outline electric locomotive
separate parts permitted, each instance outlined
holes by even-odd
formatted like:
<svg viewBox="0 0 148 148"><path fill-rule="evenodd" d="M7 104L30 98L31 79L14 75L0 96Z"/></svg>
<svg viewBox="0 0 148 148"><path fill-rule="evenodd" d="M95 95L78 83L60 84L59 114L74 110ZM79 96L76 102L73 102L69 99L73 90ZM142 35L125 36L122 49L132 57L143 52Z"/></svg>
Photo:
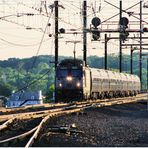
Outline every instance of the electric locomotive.
<svg viewBox="0 0 148 148"><path fill-rule="evenodd" d="M84 63L80 60L66 59L62 61L61 62L57 67L56 72L56 87L58 102L62 101L65 102L80 100L84 98L86 98L90 97L90 85L91 85L90 81L91 76L90 75L90 70L88 67L84 67L83 64ZM82 72L85 71L85 73Z"/></svg>

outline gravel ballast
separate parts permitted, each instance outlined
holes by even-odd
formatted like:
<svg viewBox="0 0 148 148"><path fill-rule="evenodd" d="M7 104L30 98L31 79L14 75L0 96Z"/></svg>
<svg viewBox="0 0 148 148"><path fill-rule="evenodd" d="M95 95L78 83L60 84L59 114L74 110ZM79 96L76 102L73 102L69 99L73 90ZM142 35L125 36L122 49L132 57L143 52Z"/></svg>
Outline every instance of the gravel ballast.
<svg viewBox="0 0 148 148"><path fill-rule="evenodd" d="M127 104L117 105L100 108L94 108L88 109L82 114L74 114L50 119L43 130L41 135L37 141L33 146L40 146L67 147L86 146L84 147L91 146L128 146L135 146L148 147L148 112L146 104L135 103L133 104ZM70 134L51 132L49 130L50 127L56 126L60 127L61 126L70 125L75 124L77 128L78 133Z"/></svg>

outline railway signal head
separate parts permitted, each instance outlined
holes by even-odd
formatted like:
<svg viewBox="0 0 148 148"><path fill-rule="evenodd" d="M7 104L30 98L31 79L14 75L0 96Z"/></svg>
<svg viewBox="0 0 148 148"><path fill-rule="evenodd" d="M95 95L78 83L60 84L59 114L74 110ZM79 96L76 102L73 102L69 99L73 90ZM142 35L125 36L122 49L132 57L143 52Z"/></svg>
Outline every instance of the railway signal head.
<svg viewBox="0 0 148 148"><path fill-rule="evenodd" d="M97 25L98 27L101 23L101 22L100 18L96 17L94 17L91 22L94 27L97 28Z"/></svg>
<svg viewBox="0 0 148 148"><path fill-rule="evenodd" d="M126 17L122 17L119 21L120 27L120 39L124 42L127 38L129 36L129 32L125 30L129 27L128 26L129 21Z"/></svg>
<svg viewBox="0 0 148 148"><path fill-rule="evenodd" d="M120 32L120 39L124 42L127 38L129 36L129 32L127 31L123 31L125 32Z"/></svg>
<svg viewBox="0 0 148 148"><path fill-rule="evenodd" d="M145 28L142 28L141 32L144 33L144 32L148 32L148 28L144 27Z"/></svg>
<svg viewBox="0 0 148 148"><path fill-rule="evenodd" d="M129 21L126 17L123 17L119 20L119 24L126 29L127 27L128 29L128 25Z"/></svg>
<svg viewBox="0 0 148 148"><path fill-rule="evenodd" d="M97 41L100 37L100 31L97 29L93 30L92 31L92 37L94 41Z"/></svg>
<svg viewBox="0 0 148 148"><path fill-rule="evenodd" d="M92 31L92 37L94 41L97 41L100 37L100 32L97 27L101 24L101 22L100 18L96 17L94 17L91 22L94 27L93 26L91 33Z"/></svg>
<svg viewBox="0 0 148 148"><path fill-rule="evenodd" d="M60 28L59 31L61 33L65 33L65 29L64 28Z"/></svg>

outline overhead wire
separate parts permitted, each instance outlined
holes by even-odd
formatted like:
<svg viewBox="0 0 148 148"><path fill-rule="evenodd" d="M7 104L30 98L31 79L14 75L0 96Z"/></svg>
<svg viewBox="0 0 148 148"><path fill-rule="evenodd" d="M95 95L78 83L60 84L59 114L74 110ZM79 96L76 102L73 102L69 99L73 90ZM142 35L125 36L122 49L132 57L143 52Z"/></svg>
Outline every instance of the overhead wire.
<svg viewBox="0 0 148 148"><path fill-rule="evenodd" d="M28 88L34 84L36 83L47 75L50 71L50 69L48 70L43 74L42 73L42 77L41 75L38 79L33 80L30 82L29 82L24 86L17 90L16 90L14 94L19 92Z"/></svg>
<svg viewBox="0 0 148 148"><path fill-rule="evenodd" d="M77 25L64 21L66 20L59 17L58 19L60 19L58 20L66 24L73 26L77 28L79 26L75 26ZM33 8L26 5L22 3L21 4L23 5L30 8L39 12L40 10L39 9L35 7ZM44 12L42 11L41 15L46 16L44 17L48 17L48 15ZM80 28L81 28L81 27L80 26Z"/></svg>
<svg viewBox="0 0 148 148"><path fill-rule="evenodd" d="M30 70L31 70L31 72L37 60L39 52L41 48L41 46L43 42L44 36L45 36L48 25L50 19L52 15L52 13L51 13L47 21L47 23L44 30L40 43L35 56L34 56L32 64L28 70L27 69L27 73L28 75ZM30 80L30 77L29 77L27 82L26 82L27 84Z"/></svg>
<svg viewBox="0 0 148 148"><path fill-rule="evenodd" d="M63 21L62 19L61 21ZM71 23L70 25L72 25ZM36 10L37 10L37 9L36 8ZM69 24L69 23L68 22L68 24Z"/></svg>
<svg viewBox="0 0 148 148"><path fill-rule="evenodd" d="M72 24L65 22L65 21L59 18L61 21L64 21L64 23L66 23L70 25L72 25ZM135 7L133 6L138 5L136 4L128 8L129 10L131 7ZM39 10L35 8L35 10L39 11ZM105 22L104 20L102 23ZM26 6L26 5L25 4L25 6ZM80 29L80 28L79 27L79 29Z"/></svg>
<svg viewBox="0 0 148 148"><path fill-rule="evenodd" d="M14 35L14 32L9 33L11 32L4 32L0 31L1 37L3 35L7 37L8 36L12 37L11 36L14 38L18 38L21 39L19 38L24 39L28 39L29 41L32 40L37 40L38 38L39 37L26 36L20 34L16 34L16 32ZM23 41L24 41L24 40L23 39Z"/></svg>
<svg viewBox="0 0 148 148"><path fill-rule="evenodd" d="M36 46L40 44L40 42L35 44L20 44L11 42L6 40L2 38L0 38L0 40L7 43L11 45L25 47ZM42 42L45 42L49 40L50 39L47 39Z"/></svg>
<svg viewBox="0 0 148 148"><path fill-rule="evenodd" d="M42 29L43 28L34 28L27 25L17 23L17 22L10 20L8 20L5 18L0 19L3 20L7 22L11 23L24 27L28 30L32 30L31 29L41 32L43 32Z"/></svg>
<svg viewBox="0 0 148 148"><path fill-rule="evenodd" d="M37 55L38 55L42 45L44 37L45 36L48 25L49 21L51 17L52 13L51 13L49 17L46 25L41 39L40 43L38 48L34 59L32 64L31 69L33 68L35 63L37 59Z"/></svg>
<svg viewBox="0 0 148 148"><path fill-rule="evenodd" d="M48 19L47 24L43 33L43 35L40 42L37 52L32 65L32 67L31 65L32 69L37 59L37 56L40 50L41 46L44 41L44 39L43 41L48 25L48 23L52 14L52 12L50 16ZM31 81L33 82L27 83L28 84L15 92L15 93L20 92L20 91L25 89L32 85L41 79L50 72L49 71L49 70L39 78L36 80ZM19 44L13 44L16 45L21 45ZM6 40L1 39L4 41ZM9 43L10 43L10 42L9 41ZM28 46L28 45L27 44L27 46Z"/></svg>
<svg viewBox="0 0 148 148"><path fill-rule="evenodd" d="M124 10L121 10L124 12L128 14L127 10L139 4L141 2L139 2L134 5ZM105 0L105 2L118 9L120 9L120 8L116 6ZM131 15L131 16L139 20L141 19L137 17L132 14ZM148 22L147 22L143 20L141 21L144 22L147 24L148 24ZM119 14L118 12L117 16ZM104 22L107 20L103 21ZM115 17L114 15L113 17Z"/></svg>

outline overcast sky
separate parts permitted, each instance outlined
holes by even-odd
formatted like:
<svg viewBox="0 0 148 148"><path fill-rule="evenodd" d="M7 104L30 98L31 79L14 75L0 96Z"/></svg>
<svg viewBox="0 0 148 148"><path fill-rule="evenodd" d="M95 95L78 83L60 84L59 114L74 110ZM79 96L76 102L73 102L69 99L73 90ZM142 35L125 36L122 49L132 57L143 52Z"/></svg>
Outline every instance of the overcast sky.
<svg viewBox="0 0 148 148"><path fill-rule="evenodd" d="M46 2L46 7L44 6L45 2L38 0L0 0L0 17L4 17L0 21L0 60L2 60L14 57L21 58L29 57L37 55L54 55L54 15L48 5L52 5L54 1L48 0ZM59 8L59 28L65 28L67 32L71 29L77 29L78 31L82 31L82 0L60 0L59 4L65 8ZM108 4L102 0L88 0L88 9L87 13L88 17L88 29L91 23L91 19L96 16L100 18L102 22L115 14L119 13L119 9L116 8ZM82 35L75 35L71 34L69 35L65 34L63 35L59 35L59 55L64 55L73 56L74 44L68 42L75 41L80 41L76 45L76 56L82 56L82 48L83 50L82 41ZM91 55L103 56L104 52L104 35L102 32L101 36L100 41L92 41L91 34L88 33L88 45L87 43L88 51L88 56ZM108 53L119 53L119 44L118 40L110 40L108 44ZM139 28L139 19L135 19L134 17L130 17L125 13L122 14L130 20L129 27L132 29ZM123 4L123 9L126 9L140 1L138 0L122 0ZM115 29L118 28L118 23L114 23L113 25L108 25L113 22L107 22L98 27L103 28ZM139 4L128 11L136 13L139 13ZM106 0L115 5L119 8L119 0ZM119 21L119 15L110 20L111 21ZM143 15L143 20L148 22L148 15ZM31 13L36 14L33 16L22 15L27 13ZM147 13L148 8L143 8L143 13ZM108 36L118 36L118 34L109 34L108 32ZM127 41L127 43L137 43L137 41ZM47 23L51 23L51 26L46 28ZM123 49L124 52L129 53L128 47L126 50ZM136 34L130 34L130 36L138 36L137 32ZM53 36L49 38L48 34L53 34ZM148 24L144 23L144 26L147 28ZM135 14L136 18L140 15ZM31 27L34 29L26 29ZM50 17L47 17L47 12ZM146 1L143 1L143 5ZM135 23L131 22L134 21ZM147 41L144 42L147 43Z"/></svg>

